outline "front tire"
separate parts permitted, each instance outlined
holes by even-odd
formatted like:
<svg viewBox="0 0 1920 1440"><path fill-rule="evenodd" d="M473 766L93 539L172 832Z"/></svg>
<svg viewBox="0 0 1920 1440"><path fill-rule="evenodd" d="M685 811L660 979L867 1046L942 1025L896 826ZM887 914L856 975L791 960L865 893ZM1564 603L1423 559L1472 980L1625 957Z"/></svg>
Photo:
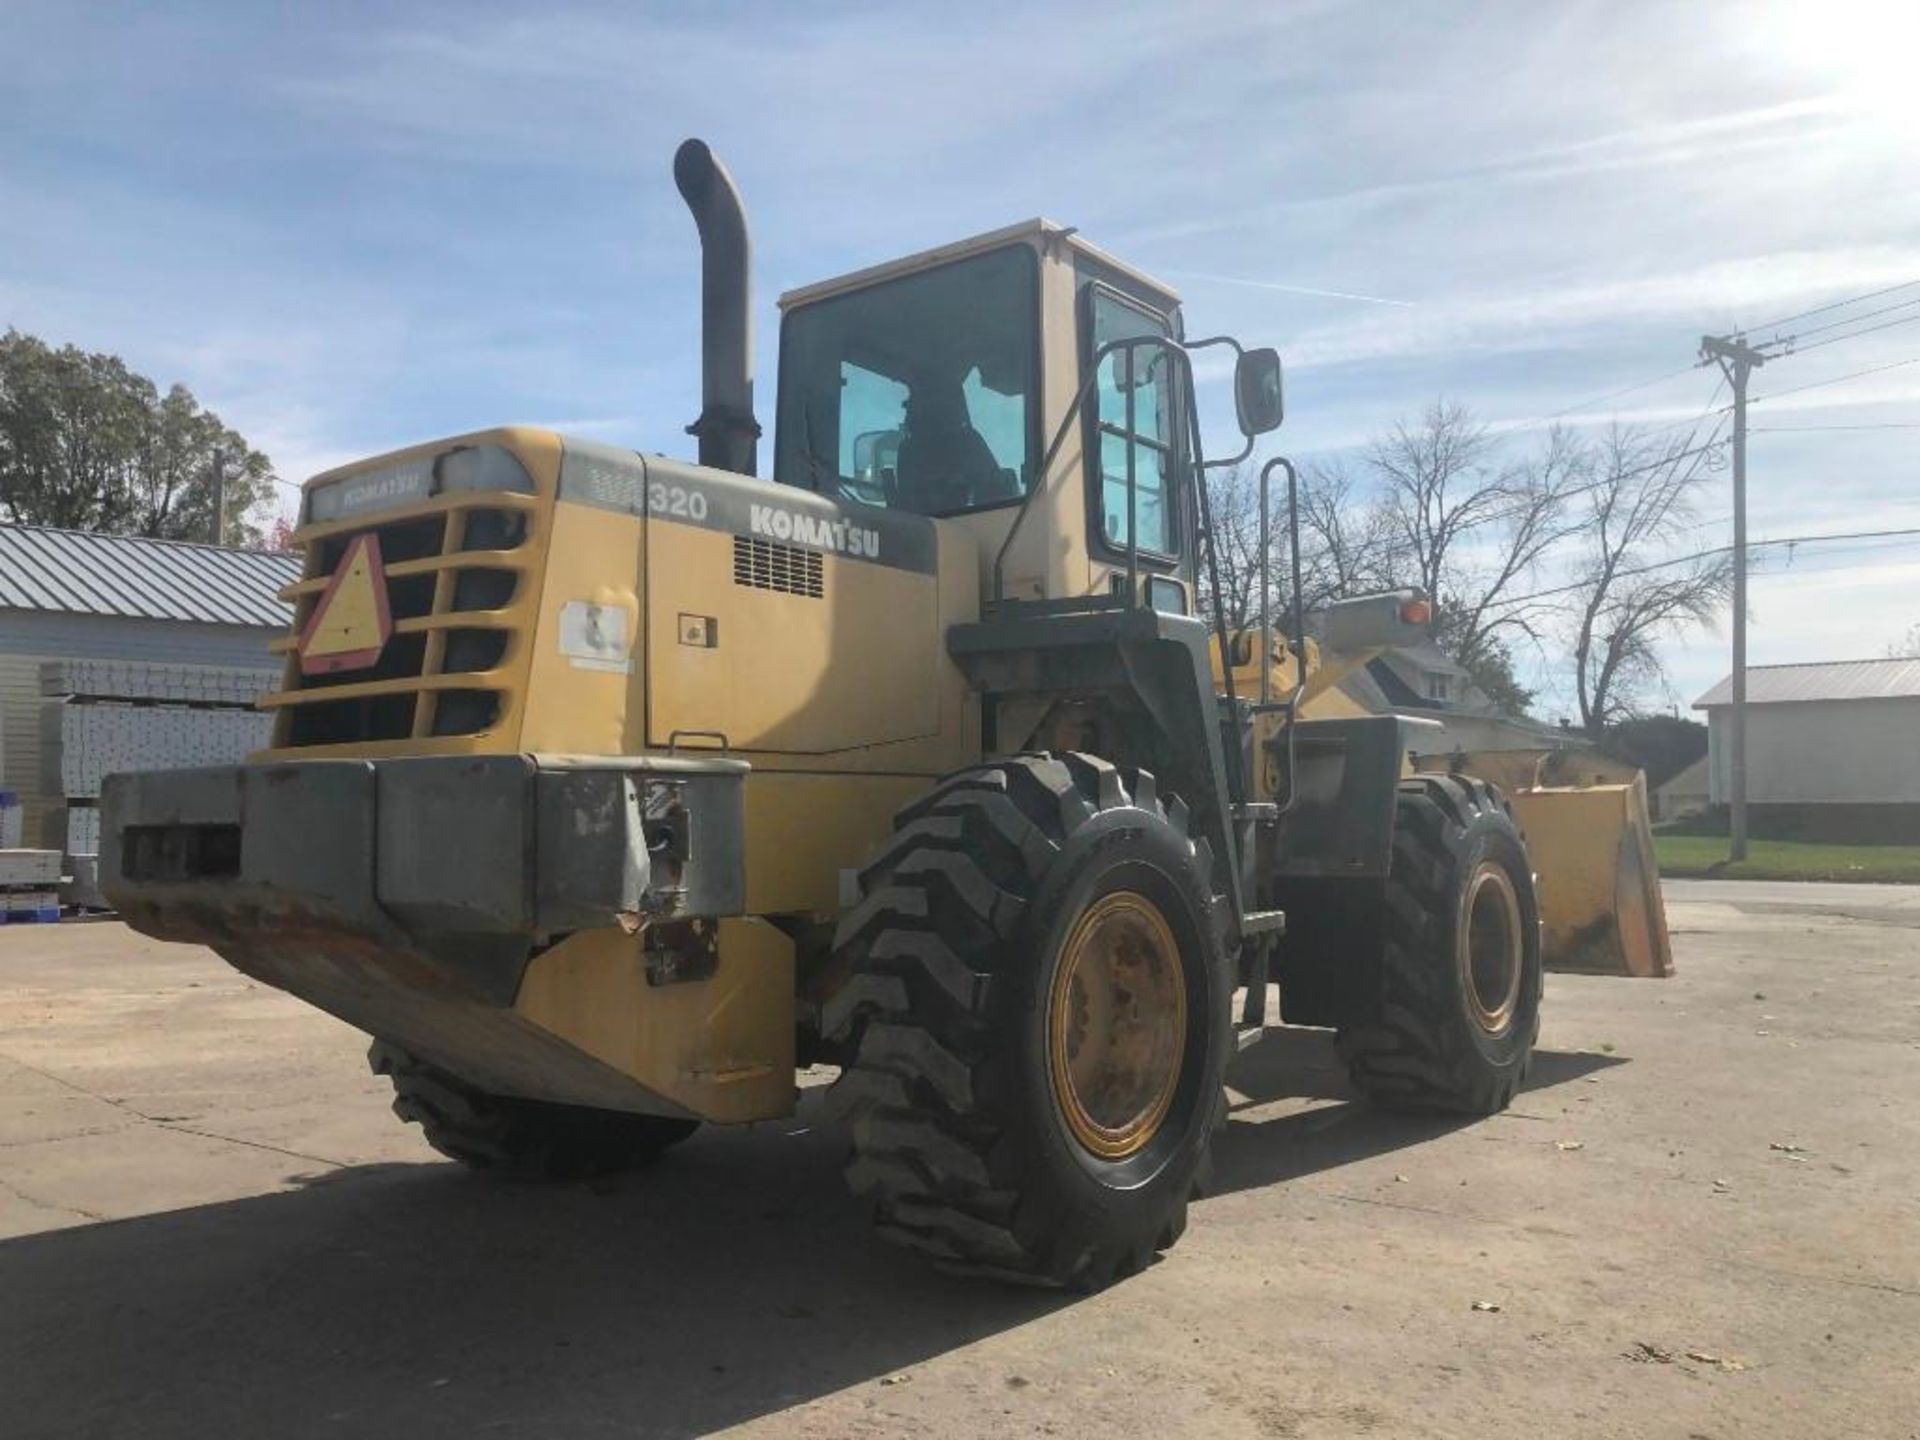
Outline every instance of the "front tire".
<svg viewBox="0 0 1920 1440"><path fill-rule="evenodd" d="M1386 887L1375 1021L1341 1031L1336 1040L1355 1086L1380 1105L1403 1110L1488 1115L1507 1108L1525 1077L1538 1031L1542 980L1539 915L1526 847L1507 804L1490 784L1474 778L1424 775L1400 781L1390 871Z"/></svg>
<svg viewBox="0 0 1920 1440"><path fill-rule="evenodd" d="M388 1041L375 1040L368 1051L370 1069L391 1079L395 1092L393 1110L403 1121L418 1123L432 1148L472 1169L522 1179L565 1180L589 1179L631 1170L652 1162L661 1152L695 1133L698 1120L648 1116L488 1094Z"/></svg>
<svg viewBox="0 0 1920 1440"><path fill-rule="evenodd" d="M1185 805L1159 798L1153 777L1082 755L1029 755L962 773L901 813L894 841L862 875L863 897L836 937L854 976L823 1014L823 1028L851 1057L834 1099L853 1121L847 1183L871 1204L882 1236L930 1255L945 1269L1090 1290L1137 1271L1181 1236L1189 1199L1205 1183L1212 1133L1221 1120L1231 980L1220 946L1209 847L1191 838Z"/></svg>

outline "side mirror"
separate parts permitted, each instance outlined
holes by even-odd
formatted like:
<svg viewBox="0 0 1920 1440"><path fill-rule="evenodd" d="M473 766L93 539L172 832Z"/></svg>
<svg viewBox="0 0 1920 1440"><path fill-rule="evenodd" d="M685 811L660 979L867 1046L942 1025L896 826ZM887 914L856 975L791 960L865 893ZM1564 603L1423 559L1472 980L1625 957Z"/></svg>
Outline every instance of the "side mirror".
<svg viewBox="0 0 1920 1440"><path fill-rule="evenodd" d="M887 472L896 469L901 432L896 429L863 432L856 437L853 448L854 479L862 485L877 486L882 484Z"/></svg>
<svg viewBox="0 0 1920 1440"><path fill-rule="evenodd" d="M1284 415L1281 360L1277 351L1270 347L1242 352L1236 365L1234 386L1238 424L1242 434L1248 438L1273 431L1281 425Z"/></svg>

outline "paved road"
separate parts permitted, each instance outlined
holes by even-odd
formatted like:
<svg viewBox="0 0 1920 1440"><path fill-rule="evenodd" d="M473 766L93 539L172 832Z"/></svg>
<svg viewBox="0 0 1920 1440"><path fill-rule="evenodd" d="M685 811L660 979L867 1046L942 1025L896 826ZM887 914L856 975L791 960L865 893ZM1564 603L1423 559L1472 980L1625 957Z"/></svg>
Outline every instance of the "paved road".
<svg viewBox="0 0 1920 1440"><path fill-rule="evenodd" d="M1295 1035L1245 1056L1220 1157L1221 1185L1168 1260L1104 1295L1079 1300L951 1282L872 1242L837 1184L837 1138L799 1121L698 1137L655 1171L607 1187L491 1185L440 1162L390 1116L354 1033L192 951L150 945L113 924L0 929L0 1434L7 1436L415 1436L772 1435L1539 1436L1914 1436L1920 1404L1920 908L1900 889L1698 883L1670 887L1681 975L1668 983L1552 978L1536 1080L1508 1115L1472 1126L1391 1119L1353 1102L1323 1036Z"/></svg>

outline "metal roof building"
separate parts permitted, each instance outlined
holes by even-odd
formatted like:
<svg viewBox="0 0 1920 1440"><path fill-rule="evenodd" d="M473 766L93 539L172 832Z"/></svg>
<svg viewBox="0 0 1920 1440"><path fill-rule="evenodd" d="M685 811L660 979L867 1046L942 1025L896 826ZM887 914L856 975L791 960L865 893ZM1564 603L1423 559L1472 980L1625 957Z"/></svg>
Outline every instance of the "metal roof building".
<svg viewBox="0 0 1920 1440"><path fill-rule="evenodd" d="M1762 704L1920 697L1920 658L1883 659L1808 663L1749 667L1747 674L1747 703ZM1731 676L1723 679L1695 702L1694 709L1707 709L1732 703Z"/></svg>
<svg viewBox="0 0 1920 1440"><path fill-rule="evenodd" d="M288 613L276 592L299 577L300 559L296 554L229 549L210 545L34 527L0 525L0 611L9 610L281 629Z"/></svg>
<svg viewBox="0 0 1920 1440"><path fill-rule="evenodd" d="M266 646L287 627L291 610L276 597L281 588L299 577L298 555L35 527L0 525L0 790L14 791L24 804L26 844L55 846L61 842L53 816L63 805L54 750L46 741L47 700L41 694L41 667L49 660L95 660L277 671Z"/></svg>
<svg viewBox="0 0 1920 1440"><path fill-rule="evenodd" d="M1793 812L1794 834L1839 841L1920 843L1920 657L1751 666L1747 673L1747 775L1749 803L1758 811ZM1707 711L1709 727L1710 794L1715 804L1727 802L1732 681L1728 676L1699 698L1693 708Z"/></svg>

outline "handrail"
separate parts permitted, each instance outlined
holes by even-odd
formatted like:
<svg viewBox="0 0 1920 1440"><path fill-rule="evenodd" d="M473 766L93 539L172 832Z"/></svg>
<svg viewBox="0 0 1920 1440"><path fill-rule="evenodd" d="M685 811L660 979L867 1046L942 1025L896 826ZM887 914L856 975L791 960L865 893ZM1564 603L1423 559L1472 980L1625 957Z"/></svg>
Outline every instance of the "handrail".
<svg viewBox="0 0 1920 1440"><path fill-rule="evenodd" d="M1275 456L1262 467L1259 479L1260 529L1261 703L1271 703L1271 648L1272 626L1269 595L1270 551L1270 477L1275 468L1284 468L1288 481L1289 531L1293 633L1291 644L1296 683L1287 702L1288 796L1280 811L1290 809L1294 801L1295 747L1299 704L1307 683L1297 469L1287 456Z"/></svg>

